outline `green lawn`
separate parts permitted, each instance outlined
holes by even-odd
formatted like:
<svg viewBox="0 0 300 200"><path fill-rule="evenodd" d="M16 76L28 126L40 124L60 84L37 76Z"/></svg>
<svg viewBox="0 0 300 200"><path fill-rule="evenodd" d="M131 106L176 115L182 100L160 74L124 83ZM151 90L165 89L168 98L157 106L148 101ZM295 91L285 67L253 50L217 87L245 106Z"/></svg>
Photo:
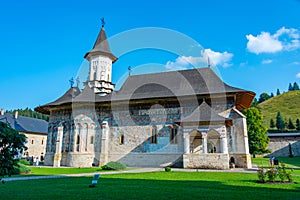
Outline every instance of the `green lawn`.
<svg viewBox="0 0 300 200"><path fill-rule="evenodd" d="M68 178L31 180L25 181L16 181L8 182L0 185L1 199L241 199L245 200L250 199L300 199L300 184L262 184L256 183L257 178L256 174L243 173L197 172L154 172L150 173L126 174L102 175L96 188L90 188L87 186L91 183L92 177ZM300 177L294 177L294 181L299 182Z"/></svg>
<svg viewBox="0 0 300 200"><path fill-rule="evenodd" d="M279 162L282 162L286 164L287 168L291 168L295 171L292 173L296 174L300 174L300 157L295 157L291 158L287 157L278 157ZM269 158L252 158L252 163L257 165L260 166L269 166Z"/></svg>
<svg viewBox="0 0 300 200"><path fill-rule="evenodd" d="M102 171L101 168L61 168L43 167L32 167L31 165L31 175L50 175L67 174L71 174L88 173L98 172Z"/></svg>

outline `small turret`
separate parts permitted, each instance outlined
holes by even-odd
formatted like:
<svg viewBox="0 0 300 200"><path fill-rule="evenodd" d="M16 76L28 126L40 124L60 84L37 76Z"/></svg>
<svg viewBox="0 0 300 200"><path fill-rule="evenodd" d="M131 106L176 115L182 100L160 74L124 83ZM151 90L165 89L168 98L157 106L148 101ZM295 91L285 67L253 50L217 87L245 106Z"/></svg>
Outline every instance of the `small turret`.
<svg viewBox="0 0 300 200"><path fill-rule="evenodd" d="M88 86L92 88L94 92L95 93L104 96L107 94L111 93L114 89L114 85L111 81L112 69L112 64L118 59L111 53L104 28L104 24L105 24L103 17L102 20L102 27L95 43L92 50L89 52L85 54L84 58L88 60L89 62L89 75Z"/></svg>

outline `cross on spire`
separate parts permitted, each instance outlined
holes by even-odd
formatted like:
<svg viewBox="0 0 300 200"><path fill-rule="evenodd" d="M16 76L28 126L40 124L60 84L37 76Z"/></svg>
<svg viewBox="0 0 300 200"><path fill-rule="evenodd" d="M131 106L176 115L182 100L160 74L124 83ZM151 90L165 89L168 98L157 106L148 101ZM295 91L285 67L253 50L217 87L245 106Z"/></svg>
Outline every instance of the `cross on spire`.
<svg viewBox="0 0 300 200"><path fill-rule="evenodd" d="M101 19L102 27L106 26L105 25L105 21L103 16Z"/></svg>
<svg viewBox="0 0 300 200"><path fill-rule="evenodd" d="M131 70L132 70L131 66L128 66L128 71L130 77L131 74Z"/></svg>
<svg viewBox="0 0 300 200"><path fill-rule="evenodd" d="M74 83L74 81L73 76L69 81L71 88L73 87Z"/></svg>

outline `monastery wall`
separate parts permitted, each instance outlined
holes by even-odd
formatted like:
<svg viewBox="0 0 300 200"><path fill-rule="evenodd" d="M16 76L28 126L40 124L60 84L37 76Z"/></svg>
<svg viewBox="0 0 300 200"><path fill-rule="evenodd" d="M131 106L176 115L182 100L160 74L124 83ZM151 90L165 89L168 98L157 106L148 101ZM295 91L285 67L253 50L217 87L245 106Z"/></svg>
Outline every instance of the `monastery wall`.
<svg viewBox="0 0 300 200"><path fill-rule="evenodd" d="M199 168L206 169L229 169L229 158L228 154L216 153L212 153L214 154L184 154L183 157L183 162L184 168L201 169Z"/></svg>

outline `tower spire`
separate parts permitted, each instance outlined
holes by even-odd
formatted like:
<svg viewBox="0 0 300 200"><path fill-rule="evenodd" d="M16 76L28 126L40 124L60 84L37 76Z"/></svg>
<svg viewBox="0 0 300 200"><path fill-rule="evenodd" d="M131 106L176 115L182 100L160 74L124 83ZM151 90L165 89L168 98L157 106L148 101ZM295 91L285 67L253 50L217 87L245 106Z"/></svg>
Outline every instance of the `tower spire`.
<svg viewBox="0 0 300 200"><path fill-rule="evenodd" d="M91 51L86 53L84 57L86 59L89 61L89 75L88 86L93 89L94 93L101 95L99 96L104 96L110 93L114 90L114 85L111 81L112 69L112 65L118 58L112 54L109 45L104 28L105 24L104 18L101 18L102 27L98 35L93 47Z"/></svg>

